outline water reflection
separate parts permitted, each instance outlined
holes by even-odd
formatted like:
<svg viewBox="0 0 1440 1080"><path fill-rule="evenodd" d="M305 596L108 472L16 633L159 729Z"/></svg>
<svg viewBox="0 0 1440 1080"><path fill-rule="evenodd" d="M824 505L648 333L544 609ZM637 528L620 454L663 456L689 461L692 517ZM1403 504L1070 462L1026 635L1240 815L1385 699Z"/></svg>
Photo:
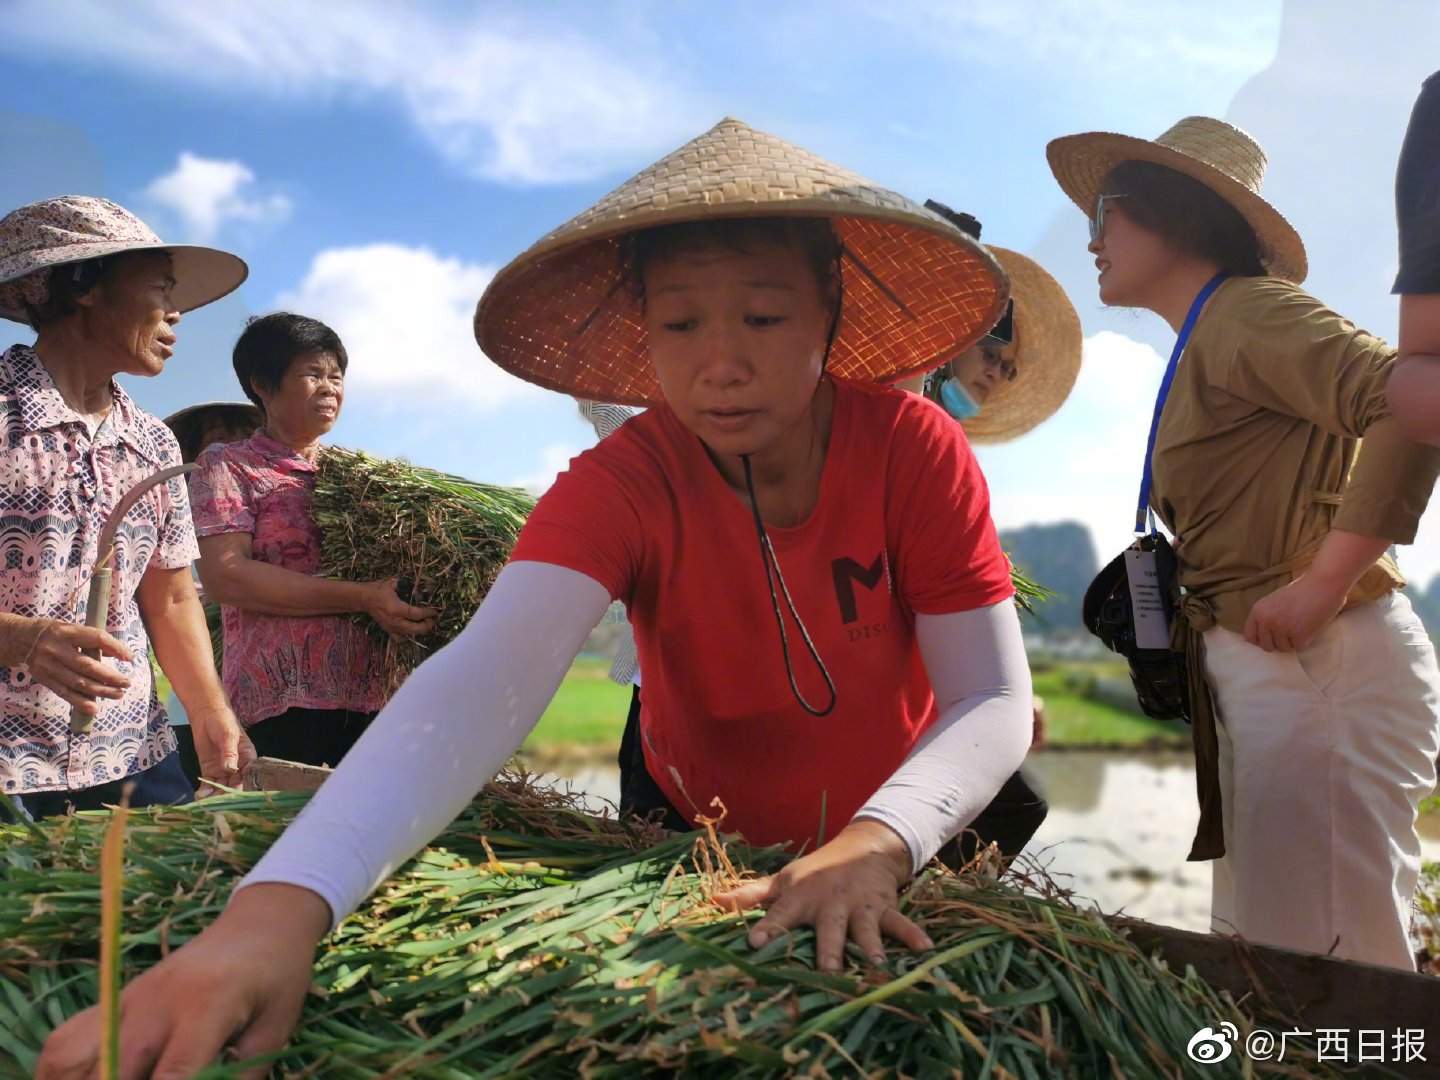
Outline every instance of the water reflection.
<svg viewBox="0 0 1440 1080"><path fill-rule="evenodd" d="M1052 810L1028 849L1028 856L1062 886L1107 912L1123 911L1143 919L1195 930L1208 930L1210 865L1185 862L1198 818L1192 757L1182 752L1123 755L1075 751L1034 753L1027 766L1039 778Z"/></svg>
<svg viewBox="0 0 1440 1080"><path fill-rule="evenodd" d="M1195 800L1193 762L1188 752L1153 752L1118 754L1083 751L1042 751L1032 755L1026 765L1043 787L1052 810L1024 855L1046 871L1061 886L1106 912L1124 911L1139 918L1198 931L1208 930L1210 864L1185 862L1198 816ZM618 799L618 770L610 766L581 766L564 774L567 783L597 800ZM1440 811L1421 817L1422 849L1425 859L1440 860Z"/></svg>

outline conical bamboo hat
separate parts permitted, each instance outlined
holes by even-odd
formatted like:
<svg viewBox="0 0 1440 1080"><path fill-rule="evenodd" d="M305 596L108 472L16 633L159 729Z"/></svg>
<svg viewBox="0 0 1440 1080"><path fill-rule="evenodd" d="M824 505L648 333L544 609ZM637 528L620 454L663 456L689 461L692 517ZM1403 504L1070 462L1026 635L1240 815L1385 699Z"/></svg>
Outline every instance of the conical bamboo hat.
<svg viewBox="0 0 1440 1080"><path fill-rule="evenodd" d="M650 363L640 301L624 281L619 251L621 237L635 230L690 221L775 215L829 218L842 245L843 309L827 370L840 376L885 383L932 368L977 341L1002 316L1009 290L1001 267L983 247L943 219L906 198L778 138L730 118L633 177L589 209L547 235L498 273L479 302L474 327L480 347L498 365L526 380L579 398L647 406L663 399Z"/></svg>

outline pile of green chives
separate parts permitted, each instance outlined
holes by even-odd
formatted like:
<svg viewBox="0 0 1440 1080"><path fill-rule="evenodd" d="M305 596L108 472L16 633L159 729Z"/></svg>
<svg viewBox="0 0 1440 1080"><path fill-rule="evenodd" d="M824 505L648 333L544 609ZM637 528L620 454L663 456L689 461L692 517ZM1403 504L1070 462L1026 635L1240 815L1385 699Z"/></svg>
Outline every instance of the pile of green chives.
<svg viewBox="0 0 1440 1080"><path fill-rule="evenodd" d="M492 784L434 843L404 867L326 942L316 960L313 991L291 1045L272 1060L277 1075L341 1077L628 1077L633 1075L989 1078L1328 1075L1310 1047L1288 1040L1285 1065L1249 1063L1238 1047L1226 1062L1209 1066L1188 1060L1184 1048L1201 1027L1289 1029L1284 1018L1252 1016L1196 978L1144 955L1095 914L979 877L929 871L906 896L904 906L936 942L928 954L896 953L879 969L853 957L843 973L817 972L808 930L753 951L744 944L748 918L720 912L707 898L730 880L730 861L758 874L777 870L786 857L774 849L720 848L705 833L677 835L585 815L568 800L512 779ZM27 1076L47 1032L99 998L101 843L109 814L84 814L35 826L0 826L0 1076ZM122 965L127 980L195 935L221 911L234 884L303 805L304 794L224 796L185 808L131 811L125 848Z"/></svg>

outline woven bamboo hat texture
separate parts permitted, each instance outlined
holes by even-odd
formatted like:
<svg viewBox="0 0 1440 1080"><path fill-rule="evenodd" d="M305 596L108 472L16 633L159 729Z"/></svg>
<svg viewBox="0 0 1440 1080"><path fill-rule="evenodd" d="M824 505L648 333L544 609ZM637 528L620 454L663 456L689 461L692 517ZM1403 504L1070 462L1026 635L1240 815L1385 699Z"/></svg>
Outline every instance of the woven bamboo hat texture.
<svg viewBox="0 0 1440 1080"><path fill-rule="evenodd" d="M164 243L141 219L117 204L99 197L66 195L22 206L0 219L0 317L28 324L27 304L38 307L48 296L48 272L54 267L131 251L163 250L171 254L175 284L172 296L177 310L184 312L206 305L230 293L244 281L249 271L244 261L232 254L203 246Z"/></svg>
<svg viewBox="0 0 1440 1080"><path fill-rule="evenodd" d="M592 207L538 241L498 273L476 307L475 330L479 345L494 362L527 381L577 397L624 404L652 405L664 400L649 361L641 306L622 278L619 248L622 235L649 227L730 217L803 216L830 218L843 247L844 303L827 370L842 377L887 382L932 368L976 342L1003 314L1009 288L1000 266L981 245L918 204L778 138L728 118L618 187Z"/></svg>
<svg viewBox="0 0 1440 1080"><path fill-rule="evenodd" d="M1082 354L1083 337L1079 315L1059 282L1034 260L1018 252L991 245L989 249L1009 277L1014 308L1014 359L1018 372L1015 382L1000 382L991 393L979 415L962 422L968 439L973 443L988 444L1008 442L1032 430L1055 413L1067 399L1078 376Z"/></svg>
<svg viewBox="0 0 1440 1080"><path fill-rule="evenodd" d="M1273 275L1299 284L1309 271L1302 237L1284 216L1259 194L1267 162L1266 154L1255 139L1243 130L1217 119L1195 116L1183 119L1153 141L1109 132L1092 132L1057 138L1047 145L1047 159L1062 190L1088 215L1093 213L1104 177L1118 164L1132 160L1153 162L1171 168L1205 184L1233 206L1255 230L1265 268Z"/></svg>

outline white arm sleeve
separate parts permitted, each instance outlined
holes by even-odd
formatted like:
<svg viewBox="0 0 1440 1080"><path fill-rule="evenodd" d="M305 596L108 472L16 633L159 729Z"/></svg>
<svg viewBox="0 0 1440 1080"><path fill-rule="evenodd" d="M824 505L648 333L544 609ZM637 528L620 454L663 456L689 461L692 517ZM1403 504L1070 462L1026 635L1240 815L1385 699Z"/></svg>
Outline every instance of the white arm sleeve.
<svg viewBox="0 0 1440 1080"><path fill-rule="evenodd" d="M953 614L916 617L916 634L940 715L896 771L854 816L879 820L901 836L911 853L916 874L946 842L972 822L1021 764L1030 746L1033 723L1031 680L1014 603L1007 600L988 607Z"/></svg>
<svg viewBox="0 0 1440 1080"><path fill-rule="evenodd" d="M607 588L582 573L550 564L525 561L504 566L483 603L459 636L415 670L295 821L240 884L278 882L310 888L328 902L336 926L405 861L446 827L515 751L535 725L584 642L611 601Z"/></svg>

